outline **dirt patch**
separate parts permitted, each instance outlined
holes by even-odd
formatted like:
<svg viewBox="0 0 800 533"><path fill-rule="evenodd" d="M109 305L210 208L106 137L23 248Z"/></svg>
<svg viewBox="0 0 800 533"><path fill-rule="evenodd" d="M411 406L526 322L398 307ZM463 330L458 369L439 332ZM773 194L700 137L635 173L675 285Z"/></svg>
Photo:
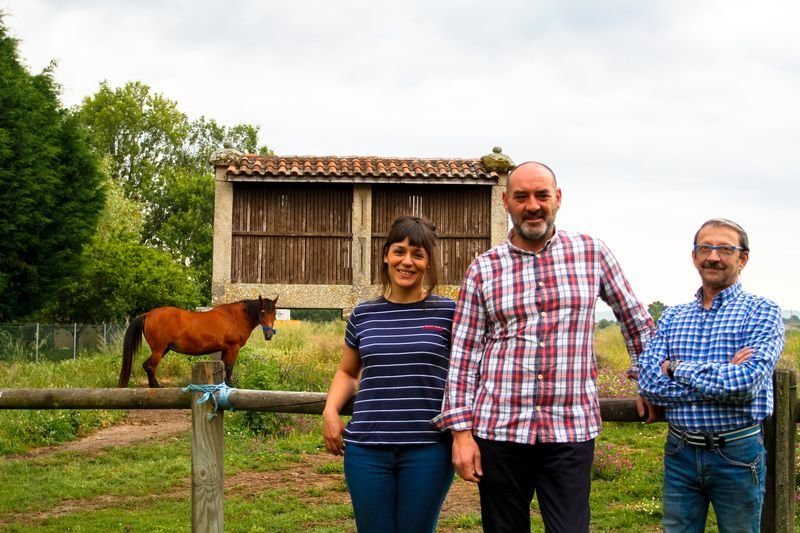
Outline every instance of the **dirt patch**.
<svg viewBox="0 0 800 533"><path fill-rule="evenodd" d="M313 505L316 502L328 504L336 503L349 505L350 499L344 487L344 477L342 473L323 473L327 466L342 460L326 454L322 453L314 455L303 455L301 461L282 470L258 472L249 471L225 476L225 496L236 495L242 497L256 496L266 490L281 490ZM470 527L446 525L447 519L480 513L480 504L477 486L456 478L449 492L441 512L438 532L452 532L481 531L480 526Z"/></svg>
<svg viewBox="0 0 800 533"><path fill-rule="evenodd" d="M449 491L441 512L442 518L454 516L461 516L469 514L480 514L480 502L478 488L476 484L466 482L457 477Z"/></svg>
<svg viewBox="0 0 800 533"><path fill-rule="evenodd" d="M133 444L145 441L161 439L184 433L188 436L191 426L191 411L187 409L144 409L140 410L132 410L129 414L121 423L101 429L87 437L62 445L39 448L20 455L6 457L10 459L24 459L38 457L56 452L75 451L87 454L95 454L106 448Z"/></svg>

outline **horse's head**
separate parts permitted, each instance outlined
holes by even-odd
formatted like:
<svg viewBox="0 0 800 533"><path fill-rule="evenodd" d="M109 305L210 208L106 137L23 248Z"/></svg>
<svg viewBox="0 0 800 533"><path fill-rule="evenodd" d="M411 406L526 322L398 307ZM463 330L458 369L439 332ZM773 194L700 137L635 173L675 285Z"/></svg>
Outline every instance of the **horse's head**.
<svg viewBox="0 0 800 533"><path fill-rule="evenodd" d="M278 300L278 296L273 300L267 299L265 300L259 295L259 322L265 335L265 340L269 341L277 331L274 327L276 312L276 304Z"/></svg>

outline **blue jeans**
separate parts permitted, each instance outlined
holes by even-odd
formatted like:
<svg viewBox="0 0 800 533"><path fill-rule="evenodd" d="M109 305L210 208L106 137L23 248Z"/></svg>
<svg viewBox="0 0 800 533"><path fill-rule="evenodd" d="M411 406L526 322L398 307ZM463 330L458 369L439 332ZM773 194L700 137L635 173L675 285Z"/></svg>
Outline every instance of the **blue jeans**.
<svg viewBox="0 0 800 533"><path fill-rule="evenodd" d="M759 532L766 477L766 455L761 434L726 443L722 448L704 448L690 445L668 432L664 460L665 468L663 488L663 525L666 533L681 532L704 532L709 502L713 505L720 532Z"/></svg>
<svg viewBox="0 0 800 533"><path fill-rule="evenodd" d="M412 446L365 446L346 444L344 456L344 472L354 511L358 533L415 533L434 532L440 510L453 479L454 471L451 461L451 442L437 444Z"/></svg>

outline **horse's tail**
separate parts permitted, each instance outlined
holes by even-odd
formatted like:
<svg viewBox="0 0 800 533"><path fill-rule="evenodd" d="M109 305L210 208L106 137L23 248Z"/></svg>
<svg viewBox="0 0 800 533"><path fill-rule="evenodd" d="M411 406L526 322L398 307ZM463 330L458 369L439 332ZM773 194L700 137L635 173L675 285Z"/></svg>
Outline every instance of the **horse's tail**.
<svg viewBox="0 0 800 533"><path fill-rule="evenodd" d="M144 325L146 314L143 314L132 320L126 332L124 340L122 366L118 383L118 387L123 388L127 387L131 373L133 360L135 354L138 350L141 344L142 335L144 330Z"/></svg>

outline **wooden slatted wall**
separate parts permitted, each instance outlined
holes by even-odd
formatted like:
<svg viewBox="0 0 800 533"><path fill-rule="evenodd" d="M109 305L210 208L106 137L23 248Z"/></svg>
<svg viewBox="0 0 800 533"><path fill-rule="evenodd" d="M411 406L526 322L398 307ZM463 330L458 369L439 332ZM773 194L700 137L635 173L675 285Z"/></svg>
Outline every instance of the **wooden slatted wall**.
<svg viewBox="0 0 800 533"><path fill-rule="evenodd" d="M352 284L352 222L351 215L353 192L352 185L257 183L235 183L233 200L231 275L232 283Z"/></svg>
<svg viewBox="0 0 800 533"><path fill-rule="evenodd" d="M398 215L407 214L426 217L435 223L440 240L440 259L441 271L440 284L460 285L464 272L475 257L490 247L491 225L490 207L491 197L491 187L475 186L394 186L374 185L373 189L372 210L372 283L380 283L379 271L383 262L382 248L392 222Z"/></svg>

